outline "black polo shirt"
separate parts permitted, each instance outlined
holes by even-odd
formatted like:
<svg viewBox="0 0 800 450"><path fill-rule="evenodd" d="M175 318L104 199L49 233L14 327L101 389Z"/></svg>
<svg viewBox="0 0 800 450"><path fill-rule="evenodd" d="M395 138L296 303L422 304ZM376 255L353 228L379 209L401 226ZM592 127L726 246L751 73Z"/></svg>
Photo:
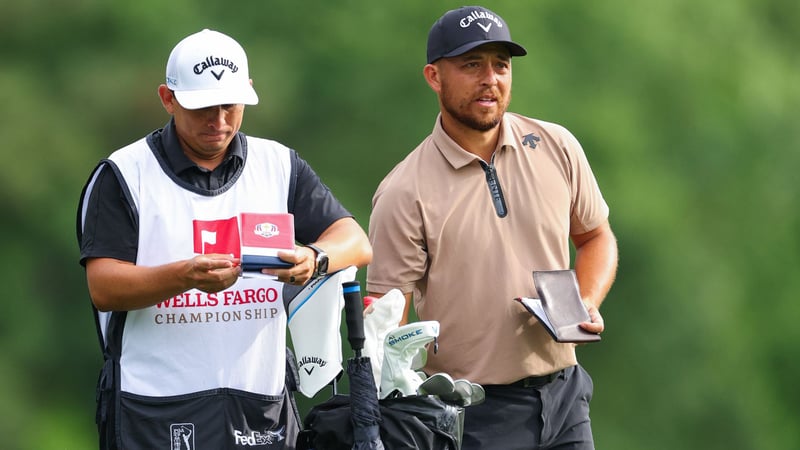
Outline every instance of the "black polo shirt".
<svg viewBox="0 0 800 450"><path fill-rule="evenodd" d="M132 262L136 261L138 246L138 219L134 208L129 204L119 180L110 166L106 164L101 168L89 197L82 231L77 231L81 254L80 263L84 265L87 258L106 257ZM155 131L147 136L147 142L165 172L180 186L203 195L218 195L226 191L240 176L247 158L247 144L244 133L239 132L232 141L224 161L215 170L209 170L197 165L184 154L175 131L174 121L172 120L163 128ZM287 205L288 212L294 215L296 240L302 243L313 243L332 223L341 218L352 216L321 181L315 172L295 151L291 151L291 183ZM79 208L79 224L81 212Z"/></svg>

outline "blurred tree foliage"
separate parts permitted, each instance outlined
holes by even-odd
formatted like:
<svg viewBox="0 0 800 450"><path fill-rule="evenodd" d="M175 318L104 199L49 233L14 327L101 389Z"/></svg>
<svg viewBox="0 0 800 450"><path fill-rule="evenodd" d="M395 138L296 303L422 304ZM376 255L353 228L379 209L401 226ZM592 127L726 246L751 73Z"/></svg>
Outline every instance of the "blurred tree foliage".
<svg viewBox="0 0 800 450"><path fill-rule="evenodd" d="M607 327L603 343L578 349L597 386L592 410L598 449L787 449L800 447L800 403L798 350L799 227L797 172L800 162L800 3L792 0L666 0L659 2L540 0L533 2L484 2L508 21L515 39L529 49L529 56L514 60L514 111L565 125L582 141L612 210L611 220L620 242L621 262L618 280L603 309ZM382 177L431 130L438 105L421 76L427 31L436 17L459 2L256 1L244 0L202 6L188 0L121 2L90 0L29 0L0 3L0 87L2 154L9 164L0 179L4 260L1 266L8 299L0 320L0 435L6 449L94 449L94 390L100 357L75 238L75 211L81 187L97 160L168 121L156 95L169 51L184 36L203 28L217 29L238 38L251 56L251 74L262 103L247 109L244 132L274 138L298 150L367 228L372 193Z"/></svg>

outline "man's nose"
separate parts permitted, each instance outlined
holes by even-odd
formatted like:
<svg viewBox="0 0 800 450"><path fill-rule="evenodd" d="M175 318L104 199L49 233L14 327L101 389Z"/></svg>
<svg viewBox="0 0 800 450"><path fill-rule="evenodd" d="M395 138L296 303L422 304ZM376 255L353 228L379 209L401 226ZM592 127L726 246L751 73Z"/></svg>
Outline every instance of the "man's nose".
<svg viewBox="0 0 800 450"><path fill-rule="evenodd" d="M481 82L486 85L491 86L496 85L498 77L497 73L494 67L488 66L481 72Z"/></svg>
<svg viewBox="0 0 800 450"><path fill-rule="evenodd" d="M206 114L207 119L210 125L217 127L221 126L225 121L225 116L226 112L222 105L216 105L208 108Z"/></svg>

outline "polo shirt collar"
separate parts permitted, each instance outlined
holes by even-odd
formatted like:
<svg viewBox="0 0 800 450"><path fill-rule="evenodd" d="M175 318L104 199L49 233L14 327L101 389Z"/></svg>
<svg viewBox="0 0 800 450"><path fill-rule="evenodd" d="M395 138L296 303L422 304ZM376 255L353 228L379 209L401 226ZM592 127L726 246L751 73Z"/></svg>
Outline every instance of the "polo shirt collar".
<svg viewBox="0 0 800 450"><path fill-rule="evenodd" d="M444 130L441 124L441 113L438 113L432 135L433 142L440 152L455 170L461 168L479 159L476 155L465 150L450 137ZM511 127L511 121L507 120L506 113L500 123L500 130L496 152L507 147L512 148L518 148L518 142Z"/></svg>

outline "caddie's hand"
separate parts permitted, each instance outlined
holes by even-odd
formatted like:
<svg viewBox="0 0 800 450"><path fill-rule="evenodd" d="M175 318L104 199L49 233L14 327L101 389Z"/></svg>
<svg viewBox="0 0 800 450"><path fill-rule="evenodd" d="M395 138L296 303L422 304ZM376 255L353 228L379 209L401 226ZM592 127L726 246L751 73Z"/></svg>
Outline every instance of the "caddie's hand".
<svg viewBox="0 0 800 450"><path fill-rule="evenodd" d="M316 254L313 249L303 246L296 246L293 250L289 251L283 250L278 252L277 256L282 260L293 264L293 267L283 268L274 268L262 269L262 273L276 276L280 282L297 285L302 285L309 281L314 273L316 262Z"/></svg>
<svg viewBox="0 0 800 450"><path fill-rule="evenodd" d="M241 273L241 268L240 259L227 254L205 254L193 257L189 262L189 276L193 281L193 286L202 291L210 293L218 292L227 288L234 284L238 279Z"/></svg>
<svg viewBox="0 0 800 450"><path fill-rule="evenodd" d="M604 322L603 318L598 309L594 304L588 301L584 300L584 304L586 307L590 317L591 321L589 322L584 322L580 324L581 328L589 332L599 334L604 331Z"/></svg>

